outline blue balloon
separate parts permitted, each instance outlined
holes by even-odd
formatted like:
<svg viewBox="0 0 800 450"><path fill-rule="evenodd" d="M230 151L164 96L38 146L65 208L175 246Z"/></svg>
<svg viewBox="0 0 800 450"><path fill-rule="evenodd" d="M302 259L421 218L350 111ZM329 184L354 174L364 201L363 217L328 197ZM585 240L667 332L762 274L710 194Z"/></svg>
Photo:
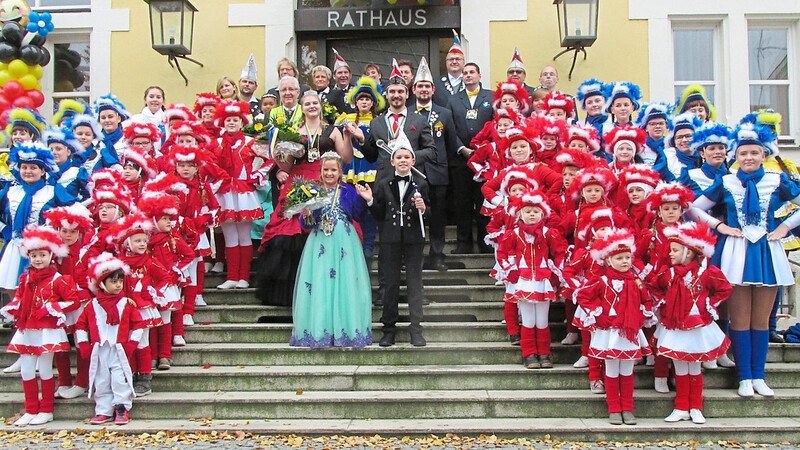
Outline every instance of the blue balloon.
<svg viewBox="0 0 800 450"><path fill-rule="evenodd" d="M37 23L33 22L29 22L26 27L28 32L35 33L37 32L39 28Z"/></svg>
<svg viewBox="0 0 800 450"><path fill-rule="evenodd" d="M28 15L29 21L32 22L38 22L40 19L40 15L39 13L35 11L31 11ZM42 13L45 14L47 13Z"/></svg>
<svg viewBox="0 0 800 450"><path fill-rule="evenodd" d="M42 12L40 15L41 19L45 21L46 22L50 22L52 21L52 17L50 13L48 12Z"/></svg>

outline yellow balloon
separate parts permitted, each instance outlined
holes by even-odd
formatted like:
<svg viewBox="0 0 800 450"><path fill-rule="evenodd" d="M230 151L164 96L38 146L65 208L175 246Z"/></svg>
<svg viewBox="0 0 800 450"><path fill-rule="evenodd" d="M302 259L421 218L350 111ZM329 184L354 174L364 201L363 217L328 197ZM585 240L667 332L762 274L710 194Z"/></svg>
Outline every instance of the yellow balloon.
<svg viewBox="0 0 800 450"><path fill-rule="evenodd" d="M37 81L35 89L41 91L42 89L42 85L38 82Z"/></svg>
<svg viewBox="0 0 800 450"><path fill-rule="evenodd" d="M19 82L27 92L27 90L35 89L38 83L35 77L31 74L27 74L20 78Z"/></svg>
<svg viewBox="0 0 800 450"><path fill-rule="evenodd" d="M8 70L7 69L9 64L0 62L0 71Z"/></svg>
<svg viewBox="0 0 800 450"><path fill-rule="evenodd" d="M34 77L38 80L42 78L43 74L43 69L41 65L36 65L30 68L30 73L34 75ZM1 67L0 67L1 70L3 68Z"/></svg>
<svg viewBox="0 0 800 450"><path fill-rule="evenodd" d="M19 79L28 74L28 66L21 60L17 59L12 61L8 64L8 69L13 78Z"/></svg>
<svg viewBox="0 0 800 450"><path fill-rule="evenodd" d="M0 86L2 86L9 81L11 81L11 79L10 75L7 70L3 69L5 70L0 70Z"/></svg>

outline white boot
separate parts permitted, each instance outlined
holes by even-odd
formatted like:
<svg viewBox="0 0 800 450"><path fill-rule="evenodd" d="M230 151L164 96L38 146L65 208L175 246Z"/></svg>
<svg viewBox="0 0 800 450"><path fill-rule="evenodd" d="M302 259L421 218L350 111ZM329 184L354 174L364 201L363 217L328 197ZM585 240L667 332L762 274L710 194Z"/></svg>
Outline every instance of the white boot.
<svg viewBox="0 0 800 450"><path fill-rule="evenodd" d="M740 380L738 390L738 395L742 397L753 397L754 393L753 380Z"/></svg>
<svg viewBox="0 0 800 450"><path fill-rule="evenodd" d="M752 382L752 386L756 393L762 396L769 397L774 396L774 391L767 385L763 379L753 379Z"/></svg>
<svg viewBox="0 0 800 450"><path fill-rule="evenodd" d="M718 364L717 360L711 360L709 361L705 361L701 363L701 364L704 369L714 369L718 368Z"/></svg>
<svg viewBox="0 0 800 450"><path fill-rule="evenodd" d="M726 354L724 354L716 360L719 366L726 368L732 368L736 367L736 365L734 361L729 358Z"/></svg>
<svg viewBox="0 0 800 450"><path fill-rule="evenodd" d="M204 263L204 270L206 273L212 270L213 264L209 262L205 262L207 263Z"/></svg>
<svg viewBox="0 0 800 450"><path fill-rule="evenodd" d="M193 321L193 317L190 315L187 314L183 316L183 325L186 326L191 326L195 325L195 322Z"/></svg>
<svg viewBox="0 0 800 450"><path fill-rule="evenodd" d="M53 421L53 413L40 412L27 424L32 425L42 425L49 422Z"/></svg>
<svg viewBox="0 0 800 450"><path fill-rule="evenodd" d="M62 394L63 394L63 392L67 390L72 386L59 386L56 390L54 394L54 397L57 398L64 398Z"/></svg>
<svg viewBox="0 0 800 450"><path fill-rule="evenodd" d="M654 380L654 388L656 392L663 393L669 393L668 380L668 378L664 377L655 377Z"/></svg>
<svg viewBox="0 0 800 450"><path fill-rule="evenodd" d="M32 414L26 413L16 421L14 423L15 426L25 426L29 424L36 416L37 418L37 414Z"/></svg>
<svg viewBox="0 0 800 450"><path fill-rule="evenodd" d="M578 342L578 333L574 333L570 332L572 333L567 333L565 338L561 341L561 344L566 345L572 345Z"/></svg>
<svg viewBox="0 0 800 450"><path fill-rule="evenodd" d="M211 272L218 273L222 273L224 270L224 265L222 262L218 262L214 264L211 269Z"/></svg>
<svg viewBox="0 0 800 450"><path fill-rule="evenodd" d="M186 345L186 342L183 336L178 335L174 335L176 336L173 336L173 346L176 347L182 347Z"/></svg>
<svg viewBox="0 0 800 450"><path fill-rule="evenodd" d="M645 361L645 365L648 366L654 366L655 362L655 359L654 355L647 355Z"/></svg>
<svg viewBox="0 0 800 450"><path fill-rule="evenodd" d="M62 398L67 399L71 399L79 397L86 393L86 388L74 385L62 391Z"/></svg>
<svg viewBox="0 0 800 450"><path fill-rule="evenodd" d="M217 289L227 290L235 288L238 286L238 282L233 280L226 280L225 282L217 286Z"/></svg>
<svg viewBox="0 0 800 450"><path fill-rule="evenodd" d="M574 368L584 368L589 366L589 362L588 357L584 356L581 356L573 365Z"/></svg>
<svg viewBox="0 0 800 450"><path fill-rule="evenodd" d="M696 424L702 424L706 423L706 420L701 410L697 409L691 409L689 413L691 418L692 422Z"/></svg>
<svg viewBox="0 0 800 450"><path fill-rule="evenodd" d="M20 358L16 358L18 359L11 365L3 369L3 373L16 373L20 372L21 363Z"/></svg>
<svg viewBox="0 0 800 450"><path fill-rule="evenodd" d="M690 420L690 412L682 410L674 409L671 414L663 420L670 423L688 420Z"/></svg>
<svg viewBox="0 0 800 450"><path fill-rule="evenodd" d="M240 289L244 289L249 288L249 282L246 280L239 280L237 285L236 288Z"/></svg>
<svg viewBox="0 0 800 450"><path fill-rule="evenodd" d="M204 295L197 295L195 301L195 306L207 306L207 304L204 299L203 296Z"/></svg>

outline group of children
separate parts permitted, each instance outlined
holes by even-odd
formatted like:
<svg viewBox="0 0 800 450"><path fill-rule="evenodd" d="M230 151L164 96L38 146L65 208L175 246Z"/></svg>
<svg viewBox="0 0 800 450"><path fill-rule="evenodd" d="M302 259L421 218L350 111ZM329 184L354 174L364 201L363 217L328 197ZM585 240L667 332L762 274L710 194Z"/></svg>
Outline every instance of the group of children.
<svg viewBox="0 0 800 450"><path fill-rule="evenodd" d="M4 238L1 285L13 299L1 312L17 328L7 351L21 355L5 372L21 372L25 398L25 414L14 423L18 426L43 424L52 420L54 398L75 398L88 392L97 403L91 424L127 424L133 397L151 394L152 369L170 370L173 346L185 346L184 325L193 325L194 306L205 305L202 299L204 272L210 267L203 259L211 253L212 228L220 225L225 240L228 278L219 289L248 288L252 256L251 221L264 215L254 191L268 184L263 175L272 167L253 151L251 138L245 137L241 129L252 120L248 105L201 93L193 111L181 104L164 108L162 124L131 116L117 98L110 94L95 101L93 116L88 105L69 100L62 101L52 126L46 128L43 118L29 109L13 109L8 116L8 133L12 140L7 167L1 167L0 222ZM72 376L69 352L72 343L77 350L77 377ZM58 372L58 388L54 382L53 360Z"/></svg>

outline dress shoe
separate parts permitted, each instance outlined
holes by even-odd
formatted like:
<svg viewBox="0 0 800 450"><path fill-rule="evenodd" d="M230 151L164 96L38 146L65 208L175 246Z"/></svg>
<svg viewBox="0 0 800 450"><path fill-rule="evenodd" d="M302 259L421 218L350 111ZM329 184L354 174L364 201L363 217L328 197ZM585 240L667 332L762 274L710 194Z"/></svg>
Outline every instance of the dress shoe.
<svg viewBox="0 0 800 450"><path fill-rule="evenodd" d="M428 270L447 271L448 267L443 261L443 256L439 254L435 254L431 255L430 254L428 259L424 265L423 268Z"/></svg>
<svg viewBox="0 0 800 450"><path fill-rule="evenodd" d="M728 368L732 368L736 367L736 365L734 361L729 358L725 353L717 359L717 364L721 367Z"/></svg>
<svg viewBox="0 0 800 450"><path fill-rule="evenodd" d="M584 356L581 356L573 365L574 368L585 368L589 366L589 361L588 357Z"/></svg>
<svg viewBox="0 0 800 450"><path fill-rule="evenodd" d="M717 360L712 360L708 361L701 362L702 368L707 369L714 369L718 368L718 364Z"/></svg>
<svg viewBox="0 0 800 450"><path fill-rule="evenodd" d="M238 287L238 281L230 280L226 280L226 281L216 287L217 289L226 290L232 289Z"/></svg>
<svg viewBox="0 0 800 450"><path fill-rule="evenodd" d="M663 393L669 393L668 378L666 377L654 377L654 388L656 392Z"/></svg>
<svg viewBox="0 0 800 450"><path fill-rule="evenodd" d="M691 419L689 411L674 409L669 416L664 419L665 422L672 423L689 420Z"/></svg>
<svg viewBox="0 0 800 450"><path fill-rule="evenodd" d="M193 317L190 315L187 314L183 316L183 325L186 326L191 326L195 325L195 322L193 321Z"/></svg>
<svg viewBox="0 0 800 450"><path fill-rule="evenodd" d="M541 368L541 364L538 355L532 354L523 358L523 364L525 368L530 369L537 369Z"/></svg>
<svg viewBox="0 0 800 450"><path fill-rule="evenodd" d="M753 380L740 380L738 390L737 392L739 396L744 397L753 397L754 393Z"/></svg>
<svg viewBox="0 0 800 450"><path fill-rule="evenodd" d="M66 388L61 391L61 398L67 399L71 399L79 397L86 393L86 388L76 385Z"/></svg>
<svg viewBox="0 0 800 450"><path fill-rule="evenodd" d="M521 341L521 337L520 333L516 333L518 334L510 335L509 338L509 342L512 344L510 345L519 346Z"/></svg>
<svg viewBox="0 0 800 450"><path fill-rule="evenodd" d="M697 424L701 424L706 423L706 420L701 410L699 409L691 409L689 413L691 419L693 423Z"/></svg>
<svg viewBox="0 0 800 450"><path fill-rule="evenodd" d="M195 305L196 307L203 306L207 306L207 304L204 299L203 296L203 295L198 294L195 299Z"/></svg>
<svg viewBox="0 0 800 450"><path fill-rule="evenodd" d="M471 244L465 243L459 243L456 248L451 251L451 254L469 254L473 253L472 246Z"/></svg>
<svg viewBox="0 0 800 450"><path fill-rule="evenodd" d="M158 363L157 368L159 370L170 370L171 366L170 362L168 358L163 357L158 359Z"/></svg>
<svg viewBox="0 0 800 450"><path fill-rule="evenodd" d="M21 365L21 361L18 357L15 362L11 365L3 369L3 373L16 373L20 372Z"/></svg>
<svg viewBox="0 0 800 450"><path fill-rule="evenodd" d="M53 413L40 412L27 424L32 425L43 425L49 422L53 421Z"/></svg>
<svg viewBox="0 0 800 450"><path fill-rule="evenodd" d="M172 345L175 347L182 347L186 345L186 342L183 336L178 335L174 335L176 336L173 336L173 341Z"/></svg>
<svg viewBox="0 0 800 450"><path fill-rule="evenodd" d="M624 423L628 425L635 425L637 424L637 420L632 411L623 411L622 414L622 418Z"/></svg>
<svg viewBox="0 0 800 450"><path fill-rule="evenodd" d="M540 361L541 368L553 368L553 364L550 355L544 354L546 355L541 355L539 358L539 363Z"/></svg>
<svg viewBox="0 0 800 450"><path fill-rule="evenodd" d="M609 423L613 425L622 425L623 421L621 413L617 412L613 413L609 413Z"/></svg>
<svg viewBox="0 0 800 450"><path fill-rule="evenodd" d="M216 262L213 266L212 265L211 272L217 273L221 273L224 272L224 263L220 262Z"/></svg>
<svg viewBox="0 0 800 450"><path fill-rule="evenodd" d="M562 345L573 345L577 343L579 338L579 337L578 333L569 332L561 342Z"/></svg>
<svg viewBox="0 0 800 450"><path fill-rule="evenodd" d="M769 332L769 342L772 343L785 343L785 340L783 336L776 331L775 332L774 330Z"/></svg>
<svg viewBox="0 0 800 450"><path fill-rule="evenodd" d="M395 344L395 332L391 331L393 332L384 332L384 334L380 340L379 342L379 346L384 347L389 347Z"/></svg>
<svg viewBox="0 0 800 450"><path fill-rule="evenodd" d="M411 336L410 341L412 346L418 347L422 347L426 346L427 343L425 339L422 335L421 333L411 333Z"/></svg>
<svg viewBox="0 0 800 450"><path fill-rule="evenodd" d="M237 289L246 289L250 286L248 281L246 280L239 280L236 286Z"/></svg>
<svg viewBox="0 0 800 450"><path fill-rule="evenodd" d="M762 396L769 397L774 396L774 391L767 385L763 379L752 379L752 386L755 392Z"/></svg>

